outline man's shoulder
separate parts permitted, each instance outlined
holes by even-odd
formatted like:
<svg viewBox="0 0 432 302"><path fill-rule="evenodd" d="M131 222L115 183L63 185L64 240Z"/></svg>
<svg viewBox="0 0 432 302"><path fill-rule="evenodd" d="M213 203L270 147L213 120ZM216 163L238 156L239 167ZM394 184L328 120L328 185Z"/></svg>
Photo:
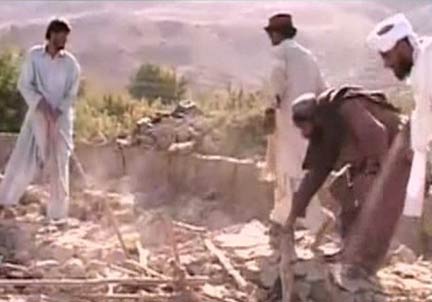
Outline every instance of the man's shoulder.
<svg viewBox="0 0 432 302"><path fill-rule="evenodd" d="M287 56L296 58L298 60L315 60L315 58L312 52L308 49L295 41L291 41L287 43L284 43L284 50Z"/></svg>
<svg viewBox="0 0 432 302"><path fill-rule="evenodd" d="M63 50L64 52L64 58L70 62L71 63L75 65L78 65L79 67L79 64L77 59L71 52L67 50Z"/></svg>
<svg viewBox="0 0 432 302"><path fill-rule="evenodd" d="M272 53L273 58L278 60L282 60L284 59L286 54L286 50L283 44L281 42L281 44L274 46L273 46L271 51Z"/></svg>
<svg viewBox="0 0 432 302"><path fill-rule="evenodd" d="M45 46L43 45L35 45L30 48L29 47L28 54L29 55L31 56L43 54L45 50Z"/></svg>
<svg viewBox="0 0 432 302"><path fill-rule="evenodd" d="M415 62L409 82L414 85L418 76L423 77L423 71L425 70L429 70L432 63L432 37L422 37L419 41L419 46L417 58L416 57Z"/></svg>
<svg viewBox="0 0 432 302"><path fill-rule="evenodd" d="M431 54L432 54L432 37L426 36L428 37L422 37L420 41L420 49L424 52Z"/></svg>
<svg viewBox="0 0 432 302"><path fill-rule="evenodd" d="M314 58L314 57L311 51L297 42L290 40L288 40L274 47L274 51L273 52L276 57L288 57L286 58L294 57L301 60L302 59L310 59Z"/></svg>

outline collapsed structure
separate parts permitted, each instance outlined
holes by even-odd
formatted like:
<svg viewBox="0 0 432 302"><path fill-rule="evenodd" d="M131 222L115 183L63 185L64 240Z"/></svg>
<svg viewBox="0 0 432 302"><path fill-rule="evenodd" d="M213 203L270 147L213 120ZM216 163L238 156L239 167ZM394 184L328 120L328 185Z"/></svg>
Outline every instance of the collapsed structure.
<svg viewBox="0 0 432 302"><path fill-rule="evenodd" d="M82 184L77 184L70 210L71 220L67 226L44 224L44 214L46 210L47 194L43 186L35 185L27 191L15 213L4 213L0 227L0 252L3 258L0 267L0 296L6 301L262 301L280 301L278 281L280 254L266 222L272 203L272 189L270 184L260 183L256 166L253 161L198 155L195 148L189 148L197 145L194 139L180 140L175 138L164 145L139 143L140 135L162 140L156 132L166 123L175 119L181 127L193 116L196 121L201 115L192 107L175 118L174 112L141 131L136 131L129 141L107 146L77 146L77 153L86 171L92 172L104 190L83 189ZM317 250L314 246L314 235L303 229L295 234L297 256L292 263L294 301L308 302L369 301L432 301L432 266L403 245L394 244L384 269L379 272L376 278L351 280L345 276L339 265L327 260L338 249L339 241L331 233L327 234ZM2 138L3 151L14 143L10 136ZM179 127L164 127L173 133ZM101 160L110 164L99 169ZM7 152L0 157L5 162ZM136 129L142 129L142 121Z"/></svg>
<svg viewBox="0 0 432 302"><path fill-rule="evenodd" d="M47 195L43 187L35 186L28 190L16 212L14 217L3 217L0 229L0 246L2 257L0 268L0 294L5 301L226 301L278 301L277 283L279 255L265 223L255 220L241 222L225 208L222 202L205 200L189 195L178 195L175 202L150 202L151 195L129 194L91 190L81 190L74 193L69 226L44 224ZM404 246L395 246L387 260L387 266L379 272L376 278L351 280L344 275L337 263L326 263L326 255L333 254L338 245L338 240L329 234L318 249L312 249L313 236L304 230L295 233L297 258L293 261L295 301L307 302L386 301L432 301L432 267L430 263L417 258L413 252ZM206 211L218 209L221 217L209 227Z"/></svg>

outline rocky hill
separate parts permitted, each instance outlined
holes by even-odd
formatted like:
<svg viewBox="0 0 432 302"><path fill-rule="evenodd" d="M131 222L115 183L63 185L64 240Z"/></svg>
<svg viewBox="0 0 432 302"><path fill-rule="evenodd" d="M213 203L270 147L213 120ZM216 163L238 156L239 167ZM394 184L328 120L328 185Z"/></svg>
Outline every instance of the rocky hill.
<svg viewBox="0 0 432 302"><path fill-rule="evenodd" d="M107 89L120 89L127 85L129 78L140 63L147 62L172 66L176 68L188 78L193 87L201 89L226 86L230 83L248 87L261 85L267 77L270 46L262 29L271 14L281 11L291 12L299 29L298 40L314 51L330 84L353 82L375 87L395 85L395 81L388 72L384 72L376 56L367 49L364 41L367 34L378 20L397 11L404 11L419 31L423 33L432 32L432 22L430 16L432 4L425 1L391 1L367 1L341 1L322 2L314 1L267 2L263 1L245 2L143 2L59 2L43 1L20 3L5 1L0 4L1 13L0 22L0 39L2 47L15 46L26 48L42 40L47 20L53 16L65 16L70 20L74 28L70 46L81 60L87 78Z"/></svg>

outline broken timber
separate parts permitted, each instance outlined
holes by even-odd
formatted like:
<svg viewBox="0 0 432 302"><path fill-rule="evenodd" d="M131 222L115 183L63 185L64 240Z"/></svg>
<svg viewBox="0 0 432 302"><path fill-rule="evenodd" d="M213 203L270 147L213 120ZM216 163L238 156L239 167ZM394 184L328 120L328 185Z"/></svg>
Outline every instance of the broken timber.
<svg viewBox="0 0 432 302"><path fill-rule="evenodd" d="M292 229L287 232L283 232L280 239L280 253L281 257L280 266L280 276L282 284L282 302L291 302L293 297L294 289L294 273L293 258L295 257L294 244L294 233Z"/></svg>
<svg viewBox="0 0 432 302"><path fill-rule="evenodd" d="M152 278L108 278L106 279L0 279L0 287L11 286L83 286L94 286L110 284L133 285L144 285L148 286L164 284L169 283L175 283L177 280L171 278L163 280ZM204 284L209 281L208 277L200 276L194 277L189 277L185 279L185 283L192 285L200 285Z"/></svg>
<svg viewBox="0 0 432 302"><path fill-rule="evenodd" d="M242 289L246 289L248 285L248 284L245 279L241 276L240 272L234 268L230 261L224 254L220 249L218 249L210 239L204 239L204 243L206 247L211 253L211 254L215 256L226 271L234 280L239 288Z"/></svg>
<svg viewBox="0 0 432 302"><path fill-rule="evenodd" d="M87 299L98 301L113 300L134 300L150 302L175 301L176 295L165 295L157 294L159 295L151 294L122 294L119 293L115 294L90 294L72 295L76 298Z"/></svg>

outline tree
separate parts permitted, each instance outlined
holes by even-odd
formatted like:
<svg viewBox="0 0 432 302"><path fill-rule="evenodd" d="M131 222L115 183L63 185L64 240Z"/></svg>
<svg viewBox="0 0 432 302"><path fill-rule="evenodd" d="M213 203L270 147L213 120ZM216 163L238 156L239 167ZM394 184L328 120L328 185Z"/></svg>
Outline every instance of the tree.
<svg viewBox="0 0 432 302"><path fill-rule="evenodd" d="M132 79L129 88L129 93L135 98L139 99L146 98L150 104L159 98L163 104L177 103L185 96L187 89L187 83L184 77L178 76L174 70L165 70L159 66L150 64L142 64Z"/></svg>
<svg viewBox="0 0 432 302"><path fill-rule="evenodd" d="M27 107L23 99L17 89L17 84L22 56L18 52L12 51L5 51L0 54L0 132L19 132L23 120L27 109Z"/></svg>

